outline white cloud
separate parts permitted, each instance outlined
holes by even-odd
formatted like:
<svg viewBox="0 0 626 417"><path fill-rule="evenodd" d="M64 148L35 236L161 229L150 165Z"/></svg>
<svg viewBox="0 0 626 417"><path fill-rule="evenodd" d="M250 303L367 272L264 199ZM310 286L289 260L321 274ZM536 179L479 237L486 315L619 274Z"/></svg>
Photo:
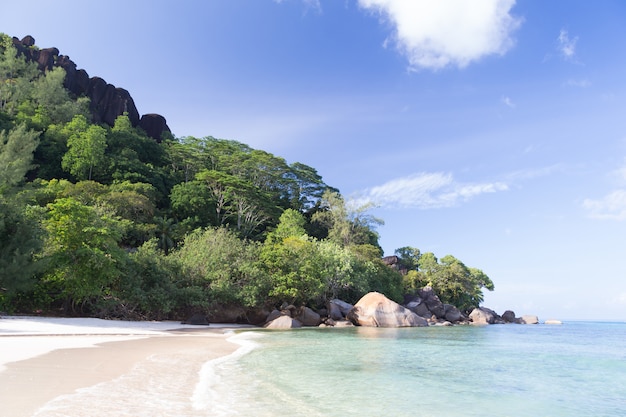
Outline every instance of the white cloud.
<svg viewBox="0 0 626 417"><path fill-rule="evenodd" d="M591 86L591 82L589 80L585 79L569 79L565 82L565 86L571 87L586 88L590 86Z"/></svg>
<svg viewBox="0 0 626 417"><path fill-rule="evenodd" d="M583 208L589 211L590 217L598 219L616 220L621 221L626 220L626 190L622 189L618 189L610 193L600 200L586 199L583 202Z"/></svg>
<svg viewBox="0 0 626 417"><path fill-rule="evenodd" d="M483 183L462 183L455 181L451 173L421 173L395 179L383 184L366 190L364 200L370 201L379 206L390 208L418 208L425 209L451 207L485 193L491 193L508 190L508 186L503 182Z"/></svg>
<svg viewBox="0 0 626 417"><path fill-rule="evenodd" d="M320 1L321 0L302 0L303 6L304 4L305 11L307 11L311 10L319 14L323 13L322 12L322 7ZM275 3L280 4L286 1L287 0L274 0Z"/></svg>
<svg viewBox="0 0 626 417"><path fill-rule="evenodd" d="M506 96L505 96L501 98L501 102L508 107L513 108L517 107L510 97Z"/></svg>
<svg viewBox="0 0 626 417"><path fill-rule="evenodd" d="M626 183L626 165L624 165L616 170L612 173L614 177L616 177L619 182L622 183Z"/></svg>
<svg viewBox="0 0 626 417"><path fill-rule="evenodd" d="M567 60L573 60L576 54L576 44L578 40L578 37L570 38L567 30L561 29L561 30L557 39L558 43L558 49L562 56Z"/></svg>
<svg viewBox="0 0 626 417"><path fill-rule="evenodd" d="M536 168L530 168L521 170L513 171L506 175L505 179L510 182L516 182L536 179L548 176L556 172L562 171L566 168L561 164L556 164L544 167ZM532 152L535 150L535 146L531 145L523 151L524 154Z"/></svg>
<svg viewBox="0 0 626 417"><path fill-rule="evenodd" d="M411 69L416 70L421 68L440 69L449 66L463 67L485 56L495 54L503 54L511 48L514 43L511 35L520 25L522 20L511 15L510 11L516 0L476 0L468 1L446 0L358 0L360 7L378 13L390 22L395 29L391 38L401 53L407 57Z"/></svg>
<svg viewBox="0 0 626 417"><path fill-rule="evenodd" d="M322 13L322 7L319 0L303 0L303 2L305 6L308 10L313 10L313 11L318 13Z"/></svg>
<svg viewBox="0 0 626 417"><path fill-rule="evenodd" d="M626 219L626 188L623 187L626 183L626 162L623 166L611 172L609 176L619 184L616 189L600 199L585 199L582 204L583 208L589 212L589 217L597 219L622 221Z"/></svg>

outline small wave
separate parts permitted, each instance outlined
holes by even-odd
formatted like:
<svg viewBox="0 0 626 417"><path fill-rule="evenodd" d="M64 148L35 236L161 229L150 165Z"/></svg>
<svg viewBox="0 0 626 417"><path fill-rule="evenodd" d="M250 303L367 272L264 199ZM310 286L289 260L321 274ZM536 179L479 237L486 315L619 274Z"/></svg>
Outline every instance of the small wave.
<svg viewBox="0 0 626 417"><path fill-rule="evenodd" d="M254 340L265 336L257 332L248 331L235 334L227 339L230 342L240 345L238 349L229 355L217 358L206 362L201 368L199 372L199 380L195 388L191 399L194 410L203 410L211 408L212 412L216 412L220 415L226 415L232 412L216 390L222 379L221 375L219 371L223 369L225 364L231 363L248 354L260 345Z"/></svg>

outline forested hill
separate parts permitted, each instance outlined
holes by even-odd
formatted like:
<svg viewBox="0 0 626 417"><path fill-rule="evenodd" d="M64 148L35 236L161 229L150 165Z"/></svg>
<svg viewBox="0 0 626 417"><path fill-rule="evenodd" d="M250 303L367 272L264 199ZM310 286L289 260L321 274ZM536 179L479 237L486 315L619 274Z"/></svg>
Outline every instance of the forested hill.
<svg viewBox="0 0 626 417"><path fill-rule="evenodd" d="M163 116L156 114L146 114L140 117L139 113L131 96L128 91L122 88L118 88L99 77L90 77L85 69L78 69L76 64L66 55L60 55L59 50L55 47L39 49L35 44L35 39L29 35L20 40L16 37L12 37L12 42L19 55L23 56L27 61L36 63L39 71L43 72L50 71L54 68L62 68L65 72L64 87L76 97L84 96L90 99L89 109L91 114L91 120L96 123L104 123L112 127L117 116L127 113L133 127L140 127L151 137L160 142L163 133L171 132Z"/></svg>
<svg viewBox="0 0 626 417"><path fill-rule="evenodd" d="M138 117L129 93L91 77L54 48L38 50L30 36L20 40L0 33L0 311L57 314L76 314L124 318L181 318L197 311L210 316L218 311L235 311L237 320L250 313L287 303L320 307L335 296L353 302L369 291L380 291L396 301L429 283L444 301L468 310L482 301L482 289L494 286L482 271L468 267L453 257L438 258L407 246L396 252L407 269L404 274L383 264L375 226L382 222L367 213L367 207L350 208L336 189L326 184L315 168L236 142L209 137L174 137L161 117L165 134L154 136ZM121 98L116 109L102 103L106 95Z"/></svg>

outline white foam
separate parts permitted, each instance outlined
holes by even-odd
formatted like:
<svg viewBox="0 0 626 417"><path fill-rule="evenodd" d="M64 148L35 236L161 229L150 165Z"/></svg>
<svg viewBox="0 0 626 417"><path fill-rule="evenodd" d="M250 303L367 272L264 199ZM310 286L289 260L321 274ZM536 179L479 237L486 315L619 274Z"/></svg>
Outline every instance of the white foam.
<svg viewBox="0 0 626 417"><path fill-rule="evenodd" d="M203 365L199 372L199 380L195 387L194 392L191 398L194 410L203 410L210 409L216 415L232 415L232 411L229 406L220 395L215 388L220 385L221 379L219 370L227 363L233 362L252 351L260 345L252 340L263 337L260 333L254 332L242 332L226 339L241 346L238 349L229 355L217 358L207 362Z"/></svg>

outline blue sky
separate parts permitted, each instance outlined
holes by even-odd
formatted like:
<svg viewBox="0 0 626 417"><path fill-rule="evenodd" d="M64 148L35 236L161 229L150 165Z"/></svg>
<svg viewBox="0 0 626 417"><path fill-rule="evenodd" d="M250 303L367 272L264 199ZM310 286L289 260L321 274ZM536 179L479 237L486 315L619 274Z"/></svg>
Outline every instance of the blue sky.
<svg viewBox="0 0 626 417"><path fill-rule="evenodd" d="M326 182L357 201L373 201L378 207L371 212L386 222L378 229L386 254L408 244L441 257L451 253L467 265L482 269L495 283L496 291L486 294L485 305L501 313L506 309L547 318L626 319L626 41L626 3L620 0L472 1L333 0L123 1L92 2L31 0L27 9L16 1L0 4L0 31L18 37L33 35L40 47L56 46L90 74L130 91L141 114L162 113L176 136L211 136L237 140L316 168Z"/></svg>

